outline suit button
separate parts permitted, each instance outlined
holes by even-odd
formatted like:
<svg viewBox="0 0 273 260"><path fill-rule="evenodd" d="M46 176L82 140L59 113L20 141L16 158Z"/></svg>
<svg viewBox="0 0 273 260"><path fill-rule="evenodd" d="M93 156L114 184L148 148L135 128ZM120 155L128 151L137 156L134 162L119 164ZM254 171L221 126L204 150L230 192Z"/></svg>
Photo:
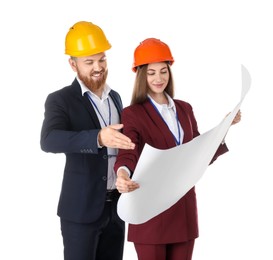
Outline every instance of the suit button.
<svg viewBox="0 0 273 260"><path fill-rule="evenodd" d="M107 177L105 176L104 175L102 179L105 181L107 180Z"/></svg>
<svg viewBox="0 0 273 260"><path fill-rule="evenodd" d="M103 155L103 159L108 159L108 156L107 155Z"/></svg>

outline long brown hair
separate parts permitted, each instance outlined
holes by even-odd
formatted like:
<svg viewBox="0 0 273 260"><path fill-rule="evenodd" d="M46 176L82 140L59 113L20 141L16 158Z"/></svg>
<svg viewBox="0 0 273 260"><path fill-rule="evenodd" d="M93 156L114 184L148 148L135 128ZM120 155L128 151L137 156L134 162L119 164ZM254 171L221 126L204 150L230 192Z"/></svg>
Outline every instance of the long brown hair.
<svg viewBox="0 0 273 260"><path fill-rule="evenodd" d="M147 81L147 70L148 64L144 64L146 65L139 66L137 69L136 74L133 91L131 101L131 105L136 104L143 103L147 98L148 89L149 89ZM165 89L165 91L172 99L174 96L174 83L172 74L170 66L168 62L166 62L168 68L169 74L170 75L168 83Z"/></svg>

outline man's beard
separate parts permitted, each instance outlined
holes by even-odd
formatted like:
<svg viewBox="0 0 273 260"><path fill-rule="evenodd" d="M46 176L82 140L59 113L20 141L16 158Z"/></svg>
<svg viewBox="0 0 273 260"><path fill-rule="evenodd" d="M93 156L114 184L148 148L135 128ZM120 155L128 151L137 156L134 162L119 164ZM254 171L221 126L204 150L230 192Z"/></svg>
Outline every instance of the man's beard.
<svg viewBox="0 0 273 260"><path fill-rule="evenodd" d="M104 70L104 69L100 72L102 73L102 77L101 78L97 80L93 80L90 74L90 77L82 75L80 72L79 70L78 72L78 76L79 78L90 91L95 92L101 88L105 85L108 73L108 70Z"/></svg>

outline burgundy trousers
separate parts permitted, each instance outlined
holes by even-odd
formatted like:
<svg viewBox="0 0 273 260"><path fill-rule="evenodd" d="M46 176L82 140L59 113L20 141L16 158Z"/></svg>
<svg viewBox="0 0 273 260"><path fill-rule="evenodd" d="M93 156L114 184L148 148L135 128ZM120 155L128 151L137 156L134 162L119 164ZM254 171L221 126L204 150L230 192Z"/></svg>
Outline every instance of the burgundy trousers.
<svg viewBox="0 0 273 260"><path fill-rule="evenodd" d="M142 244L134 243L135 248L138 256L138 260L191 260L192 258L194 243L195 240L191 240L185 242L169 244Z"/></svg>

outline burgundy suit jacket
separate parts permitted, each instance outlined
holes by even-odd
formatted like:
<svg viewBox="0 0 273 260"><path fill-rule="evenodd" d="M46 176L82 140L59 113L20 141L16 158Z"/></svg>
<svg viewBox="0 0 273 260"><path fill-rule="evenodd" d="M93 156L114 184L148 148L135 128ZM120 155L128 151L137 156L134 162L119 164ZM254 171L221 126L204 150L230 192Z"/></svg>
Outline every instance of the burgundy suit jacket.
<svg viewBox="0 0 273 260"><path fill-rule="evenodd" d="M128 235L128 240L136 243L159 244L173 243L187 241L198 237L198 221L195 189L194 187L186 194L174 205L162 213L148 221L142 224L129 224ZM169 129L158 113L153 107L151 103L147 100L142 104L136 104L125 108L122 112L121 122L124 124L123 133L129 137L136 145L135 150L120 150L116 161L115 168L116 172L120 166L128 166L133 176L133 173L145 143L158 149L168 149L174 147L176 144L173 136ZM189 142L195 137L199 135L197 124L191 105L189 103L179 100L174 100L180 123L184 131L184 138L183 143ZM226 145L220 145L214 157L211 162L212 162L220 155L228 151Z"/></svg>

